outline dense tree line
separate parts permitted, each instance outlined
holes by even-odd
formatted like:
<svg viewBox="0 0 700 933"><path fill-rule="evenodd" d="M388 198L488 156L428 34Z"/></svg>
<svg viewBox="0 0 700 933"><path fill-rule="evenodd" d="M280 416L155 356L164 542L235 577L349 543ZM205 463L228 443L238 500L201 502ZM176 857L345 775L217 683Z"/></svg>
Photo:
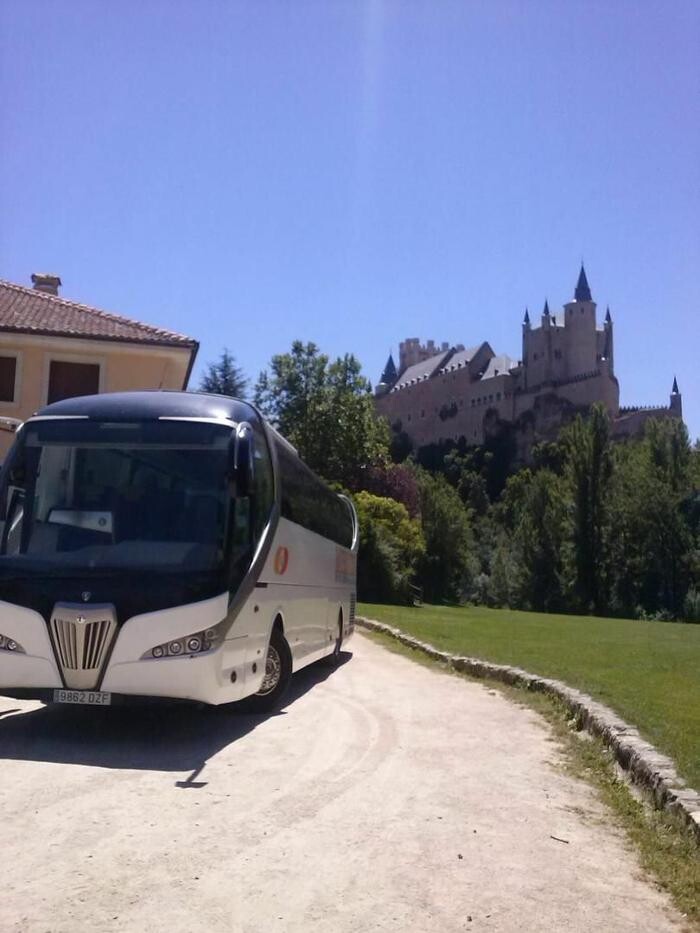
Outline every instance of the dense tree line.
<svg viewBox="0 0 700 933"><path fill-rule="evenodd" d="M608 415L600 405L561 430L558 440L535 447L531 466L514 471L514 448L506 433L475 449L461 443L434 445L416 452L375 413L369 382L362 376L359 362L349 354L332 361L313 344L296 341L289 353L276 355L256 383L254 398L264 413L297 448L303 459L323 478L354 495L361 529L357 595L367 601L409 602L419 587L427 601L469 601L510 608L700 621L700 446L691 447L685 426L678 420L649 421L643 438L612 444Z"/></svg>
<svg viewBox="0 0 700 933"><path fill-rule="evenodd" d="M595 405L587 418L580 417L561 431L558 441L535 448L533 466L510 475L500 495L491 500L486 493L484 470L476 472L472 455L447 456L443 467L471 518L479 565L475 588L463 591L462 597L493 605L528 609L700 621L700 447L691 448L685 426L678 420L649 421L643 438L612 444L608 416L603 408Z"/></svg>

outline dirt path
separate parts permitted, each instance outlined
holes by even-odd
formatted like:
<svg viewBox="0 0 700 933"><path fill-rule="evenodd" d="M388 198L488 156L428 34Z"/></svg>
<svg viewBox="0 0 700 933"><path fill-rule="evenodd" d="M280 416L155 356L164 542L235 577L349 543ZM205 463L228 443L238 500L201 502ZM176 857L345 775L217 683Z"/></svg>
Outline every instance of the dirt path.
<svg viewBox="0 0 700 933"><path fill-rule="evenodd" d="M0 698L0 850L2 854L1 931L81 931L334 931L587 931L659 931L679 929L667 899L641 878L638 866L587 787L563 775L556 765L558 753L539 717L484 687L426 669L359 636L349 646L355 656L332 674L318 666L295 677L294 699L281 714L265 719L232 715L224 710L71 710Z"/></svg>

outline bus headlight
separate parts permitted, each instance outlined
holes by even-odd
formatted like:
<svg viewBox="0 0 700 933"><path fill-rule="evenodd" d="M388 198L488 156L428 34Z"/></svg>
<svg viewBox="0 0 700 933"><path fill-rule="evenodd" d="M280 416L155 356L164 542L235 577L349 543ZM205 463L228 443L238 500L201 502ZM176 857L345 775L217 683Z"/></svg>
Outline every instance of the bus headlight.
<svg viewBox="0 0 700 933"><path fill-rule="evenodd" d="M13 639L0 633L0 651L6 651L24 654L26 653L23 647Z"/></svg>
<svg viewBox="0 0 700 933"><path fill-rule="evenodd" d="M218 648L222 642L229 622L226 619L216 625L190 635L159 644L143 654L141 659L154 659L196 656Z"/></svg>

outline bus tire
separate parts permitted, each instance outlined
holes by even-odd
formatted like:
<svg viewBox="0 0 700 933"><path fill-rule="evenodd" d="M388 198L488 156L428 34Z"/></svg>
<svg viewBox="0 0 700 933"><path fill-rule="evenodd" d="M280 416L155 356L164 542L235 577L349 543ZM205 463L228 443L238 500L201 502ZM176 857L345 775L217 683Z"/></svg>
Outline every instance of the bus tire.
<svg viewBox="0 0 700 933"><path fill-rule="evenodd" d="M246 699L244 703L246 710L256 713L268 712L276 709L288 689L292 675L292 657L289 645L281 629L275 625L272 632L266 657L266 673L260 691Z"/></svg>

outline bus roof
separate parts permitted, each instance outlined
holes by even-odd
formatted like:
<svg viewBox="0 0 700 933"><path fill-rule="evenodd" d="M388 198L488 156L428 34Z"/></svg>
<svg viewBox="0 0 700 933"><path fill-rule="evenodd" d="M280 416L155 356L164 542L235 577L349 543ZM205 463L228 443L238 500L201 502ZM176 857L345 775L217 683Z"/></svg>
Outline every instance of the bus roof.
<svg viewBox="0 0 700 933"><path fill-rule="evenodd" d="M46 406L36 412L36 416L80 416L98 420L119 421L158 419L162 417L181 418L219 418L237 422L259 422L261 417L255 408L244 401L226 396L189 392L161 390L110 393L70 398Z"/></svg>

